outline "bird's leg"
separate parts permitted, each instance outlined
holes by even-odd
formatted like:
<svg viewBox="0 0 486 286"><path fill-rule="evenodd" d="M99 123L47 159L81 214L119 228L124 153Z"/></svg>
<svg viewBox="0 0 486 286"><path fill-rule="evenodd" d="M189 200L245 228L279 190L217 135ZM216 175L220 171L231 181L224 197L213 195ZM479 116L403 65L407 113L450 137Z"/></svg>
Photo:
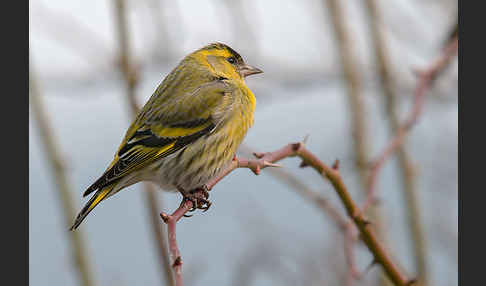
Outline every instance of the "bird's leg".
<svg viewBox="0 0 486 286"><path fill-rule="evenodd" d="M188 211L192 212L196 210L197 209L202 209L203 211L207 211L211 205L211 202L208 200L209 196L208 188L204 185L202 187L194 189L190 191L186 191L182 189L178 189L181 193L183 195L183 199L181 203L181 205L186 201L188 200L192 202L192 208ZM183 215L186 217L190 217L192 215Z"/></svg>
<svg viewBox="0 0 486 286"><path fill-rule="evenodd" d="M196 208L198 209L202 209L203 211L207 211L211 205L211 202L208 200L209 196L209 191L206 185L203 185L200 187L190 191L191 196L192 196L196 197L197 203Z"/></svg>
<svg viewBox="0 0 486 286"><path fill-rule="evenodd" d="M197 191L197 190L201 192L206 200L209 198L209 191L208 187L204 184L205 185L201 185L203 186L195 190Z"/></svg>

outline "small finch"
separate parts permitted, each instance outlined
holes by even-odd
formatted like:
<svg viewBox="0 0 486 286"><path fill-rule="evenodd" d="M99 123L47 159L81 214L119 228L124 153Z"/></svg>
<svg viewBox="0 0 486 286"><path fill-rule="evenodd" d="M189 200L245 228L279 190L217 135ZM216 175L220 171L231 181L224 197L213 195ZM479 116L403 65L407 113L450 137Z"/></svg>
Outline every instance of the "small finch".
<svg viewBox="0 0 486 286"><path fill-rule="evenodd" d="M263 73L260 69L247 65L239 54L227 45L220 43L212 43L186 56L179 64L160 84L129 127L111 163L106 170L84 193L84 197L95 192L77 216L71 230L76 229L90 212L102 201L128 186L141 181L151 181L159 185L165 191L180 191L184 198L193 200L195 208L205 209L195 201L194 190L201 189L208 195L204 185L229 164L248 130L252 125L256 99L244 82L245 77L254 74ZM202 199L205 204L209 207L209 201Z"/></svg>

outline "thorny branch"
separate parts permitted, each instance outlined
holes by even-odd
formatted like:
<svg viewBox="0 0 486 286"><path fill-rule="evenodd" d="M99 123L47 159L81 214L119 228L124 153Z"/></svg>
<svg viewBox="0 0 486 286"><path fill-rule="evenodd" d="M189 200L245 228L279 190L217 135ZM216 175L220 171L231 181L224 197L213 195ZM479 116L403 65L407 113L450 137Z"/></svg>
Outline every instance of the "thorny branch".
<svg viewBox="0 0 486 286"><path fill-rule="evenodd" d="M323 177L330 181L339 197L344 205L348 215L357 227L361 235L360 236L374 257L374 262L382 266L386 274L395 285L410 285L416 281L413 279L408 279L392 261L385 249L377 239L375 233L370 227L370 223L363 215L349 194L345 185L340 176L337 163L334 167L329 167L321 161L312 153L306 149L303 143L291 143L273 152L265 153L253 153L257 159L250 160L246 159L234 159L227 168L216 177L205 185L209 191L222 179L237 168L250 168L257 176L263 168L279 166L275 163L285 158L299 156L303 161L302 166L309 166L316 170ZM171 216L161 212L162 219L168 224L169 246L170 251L176 276L176 285L182 286L182 275L181 271L182 261L176 239L176 224L179 219L192 208L193 203L185 199L176 211Z"/></svg>
<svg viewBox="0 0 486 286"><path fill-rule="evenodd" d="M389 157L400 147L412 126L416 123L422 112L426 92L428 91L436 77L446 68L456 54L458 49L458 39L454 38L444 50L442 54L427 68L416 72L419 78L419 80L414 95L414 105L407 118L399 128L394 136L390 141L379 157L374 161L371 167L368 191L367 198L362 207L362 212L365 212L368 207L376 201L375 193L377 178L380 170Z"/></svg>

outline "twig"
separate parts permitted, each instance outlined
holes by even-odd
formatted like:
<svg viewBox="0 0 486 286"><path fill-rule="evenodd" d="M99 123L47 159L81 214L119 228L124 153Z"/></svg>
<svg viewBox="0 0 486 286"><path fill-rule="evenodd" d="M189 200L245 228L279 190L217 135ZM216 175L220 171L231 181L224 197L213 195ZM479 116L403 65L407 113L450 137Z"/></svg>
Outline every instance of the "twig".
<svg viewBox="0 0 486 286"><path fill-rule="evenodd" d="M378 158L374 160L371 168L368 192L367 198L363 205L362 209L363 213L375 200L375 188L377 176L380 170L389 157L400 147L409 131L419 118L421 114L424 102L424 98L426 93L439 73L445 69L457 52L458 46L458 41L456 37L451 42L437 59L426 69L422 71L416 71L419 79L414 95L414 105L407 118L397 131L396 135L391 139L386 147Z"/></svg>
<svg viewBox="0 0 486 286"><path fill-rule="evenodd" d="M181 286L183 285L182 276L182 264L183 264L179 249L177 244L176 235L176 225L179 220L191 209L193 205L192 201L186 200L181 204L179 208L170 215L168 215L164 212L160 214L161 217L168 227L169 249L171 257L171 261L173 261L172 266L174 270L176 285Z"/></svg>
<svg viewBox="0 0 486 286"><path fill-rule="evenodd" d="M70 188L71 184L68 181L65 171L65 162L63 161L59 152L60 149L54 140L55 137L51 128L46 111L40 96L40 91L32 71L29 71L29 99L33 114L36 120L40 134L40 138L43 142L46 152L47 159L53 170L59 197L60 197L63 209L66 228L72 223L71 219L76 216L76 211L74 207L74 201ZM68 232L73 250L74 261L77 266L78 273L81 285L88 286L93 285L93 276L88 261L87 257L90 257L83 241L81 229L75 232Z"/></svg>
<svg viewBox="0 0 486 286"><path fill-rule="evenodd" d="M137 70L132 62L130 50L128 30L128 25L124 0L116 0L115 7L116 28L117 28L120 51L120 67L125 80L127 92L127 98L130 106L130 110L133 118L135 118L140 109L136 101L135 92L139 78ZM155 191L149 183L144 183L145 191L145 202L148 207L147 209L156 243L159 254L159 262L163 269L165 274L163 278L166 285L174 285L174 281L171 270L169 258L167 256L167 242L165 239L165 231L156 218L160 208L157 202Z"/></svg>
<svg viewBox="0 0 486 286"><path fill-rule="evenodd" d="M411 285L415 280L408 279L391 260L385 249L378 240L374 232L370 227L369 221L364 218L363 214L352 199L344 183L341 178L338 170L326 165L313 154L305 148L304 143L291 143L273 152L265 153L255 153L256 159L251 160L245 159L234 159L229 166L215 178L206 185L208 189L212 188L222 179L237 168L250 168L257 176L263 168L278 166L275 163L285 158L298 156L303 160L306 165L311 167L317 171L323 178L329 179L339 197L344 205L348 215L353 221L361 234L361 238L373 255L376 262L382 266L385 272L392 282L399 286L407 285ZM180 277L176 277L176 281L180 279L182 286L182 276L180 272L180 268L182 261L177 245L175 224L192 206L192 202L184 200L180 207L170 216L164 213L160 215L168 225L169 241L169 248L174 262L173 266Z"/></svg>

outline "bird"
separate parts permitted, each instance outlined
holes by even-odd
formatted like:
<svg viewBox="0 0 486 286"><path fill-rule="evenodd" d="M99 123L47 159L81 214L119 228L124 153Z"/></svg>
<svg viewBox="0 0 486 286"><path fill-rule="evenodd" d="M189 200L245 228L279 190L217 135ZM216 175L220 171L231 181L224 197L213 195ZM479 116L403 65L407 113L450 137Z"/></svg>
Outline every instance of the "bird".
<svg viewBox="0 0 486 286"><path fill-rule="evenodd" d="M261 69L246 64L240 54L224 43L216 42L207 45L187 55L164 79L131 123L112 161L102 175L85 190L83 197L94 193L78 214L70 230L75 230L95 207L103 201L125 188L141 181L149 181L158 185L162 190L181 193L184 200L190 200L194 203L191 210L200 209L207 210L210 204L205 183L216 176L228 166L235 157L236 151L254 121L254 112L256 104L256 98L244 81L247 76L263 73ZM195 190L203 190L205 199L195 196Z"/></svg>

